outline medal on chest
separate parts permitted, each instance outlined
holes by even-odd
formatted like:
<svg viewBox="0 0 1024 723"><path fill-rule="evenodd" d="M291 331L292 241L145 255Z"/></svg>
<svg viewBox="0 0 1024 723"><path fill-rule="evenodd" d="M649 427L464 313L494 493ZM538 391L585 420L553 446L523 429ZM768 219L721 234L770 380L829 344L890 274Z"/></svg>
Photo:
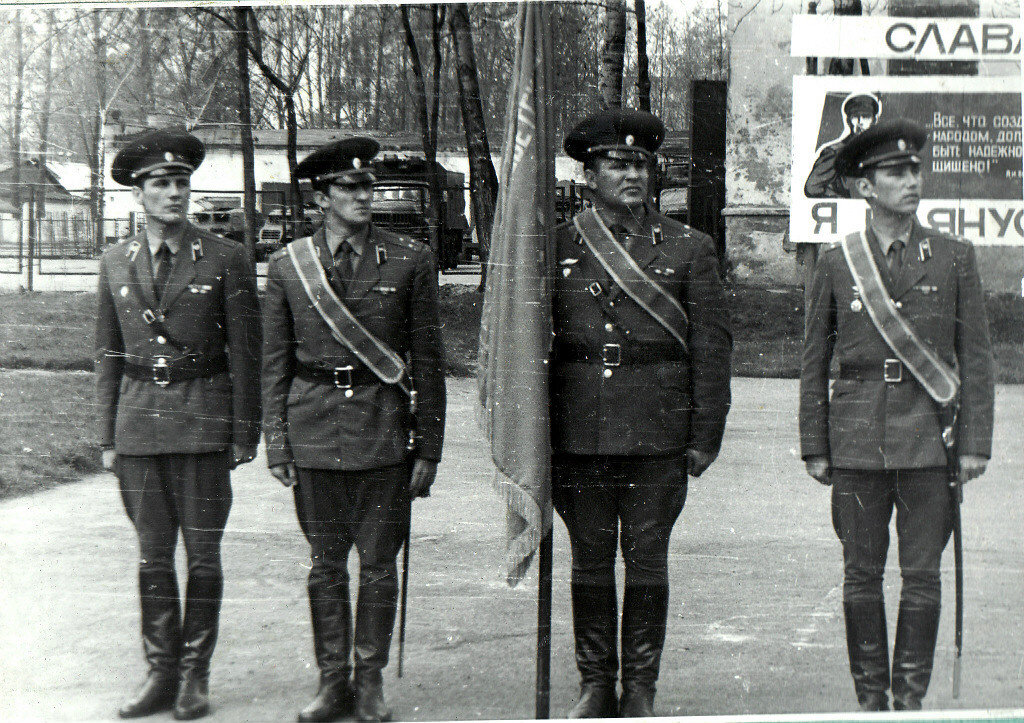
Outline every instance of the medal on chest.
<svg viewBox="0 0 1024 723"><path fill-rule="evenodd" d="M860 290L855 284L853 287L854 299L851 301L850 306L851 311L856 312L862 311L863 307L863 303L860 297Z"/></svg>

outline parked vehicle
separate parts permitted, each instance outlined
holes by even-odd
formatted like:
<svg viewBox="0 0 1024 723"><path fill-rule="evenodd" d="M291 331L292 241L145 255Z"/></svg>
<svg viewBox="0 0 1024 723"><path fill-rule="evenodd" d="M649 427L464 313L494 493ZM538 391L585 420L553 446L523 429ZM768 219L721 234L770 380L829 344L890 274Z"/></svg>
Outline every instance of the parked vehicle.
<svg viewBox="0 0 1024 723"><path fill-rule="evenodd" d="M376 178L373 199L373 223L383 228L412 237L430 245L434 251L440 270L455 269L463 259L466 248L466 236L469 226L465 213L465 176L461 173L449 171L436 163L442 192L440 222L437 229L430 227L430 203L427 160L422 156L405 154L385 154L372 161L371 166Z"/></svg>

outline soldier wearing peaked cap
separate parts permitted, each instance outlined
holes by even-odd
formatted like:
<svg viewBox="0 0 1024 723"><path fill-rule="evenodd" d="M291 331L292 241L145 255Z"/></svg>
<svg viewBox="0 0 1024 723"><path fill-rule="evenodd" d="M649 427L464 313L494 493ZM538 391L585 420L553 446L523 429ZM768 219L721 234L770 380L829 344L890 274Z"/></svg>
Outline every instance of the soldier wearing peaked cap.
<svg viewBox="0 0 1024 723"><path fill-rule="evenodd" d="M594 205L555 229L557 255L553 305L555 334L551 373L553 465L553 501L568 530L572 548L571 590L577 666L581 676L581 695L568 717L651 717L666 628L669 597L667 553L671 530L685 502L688 475L700 476L718 454L730 401L730 336L727 307L712 239L659 213L648 204L654 155L665 136L662 121L648 113L619 109L603 111L580 122L565 138L565 152L582 163ZM614 562L620 544L626 566L621 618L621 699L617 695L619 664L617 633L619 621Z"/></svg>
<svg viewBox="0 0 1024 723"><path fill-rule="evenodd" d="M97 394L104 467L117 473L125 508L138 534L143 647L150 671L135 697L118 711L122 718L136 717L173 707L176 719L196 718L207 713L209 665L216 640L223 583L219 546L231 505L230 468L253 459L259 438L260 400L257 394L261 329L254 274L243 246L192 227L187 220L191 175L205 155L201 141L185 132L153 129L129 138L112 162L111 175L117 183L129 186L146 213L146 231L106 250L100 264L96 345ZM182 617L173 557L179 528L184 541L189 571Z"/></svg>
<svg viewBox="0 0 1024 723"><path fill-rule="evenodd" d="M843 176L837 172L835 165L837 156L845 143L871 127L877 120L881 112L881 101L873 94L861 92L849 94L844 100L842 106L842 114L845 125L842 135L819 148L817 156L804 187L805 196L809 198L851 198L850 192L844 184Z"/></svg>
<svg viewBox="0 0 1024 723"><path fill-rule="evenodd" d="M312 702L298 714L299 721L323 721L354 712L360 720L379 721L391 717L382 693L382 671L388 661L398 593L396 557L408 532L411 499L428 495L441 455L445 408L445 387L437 303L437 277L431 250L426 245L380 230L371 224L372 175L367 168L379 145L369 138L350 138L322 147L298 164L297 176L311 179L317 204L324 210L324 225L311 237L294 241L270 259L265 305L264 396L267 455L271 471L284 485L293 487L299 522L311 546L312 562L308 583L315 654L320 673L319 688ZM354 623L349 596L348 556L353 546L358 550L360 571Z"/></svg>
<svg viewBox="0 0 1024 723"><path fill-rule="evenodd" d="M959 484L981 475L990 456L993 419L993 362L982 290L970 242L922 227L915 217L922 193L921 151L927 139L924 129L907 120L879 124L849 140L837 157L836 166L857 198L866 200L871 212L866 228L820 251L808 296L800 391L801 452L810 476L831 487L833 523L844 553L844 609L850 667L860 708L867 711L888 710L890 685L894 709L919 710L930 679L940 608L940 560L952 527L948 466L959 469ZM882 582L889 540L889 524L894 508L902 583L891 670ZM839 374L829 394L829 370L834 357L838 362Z"/></svg>

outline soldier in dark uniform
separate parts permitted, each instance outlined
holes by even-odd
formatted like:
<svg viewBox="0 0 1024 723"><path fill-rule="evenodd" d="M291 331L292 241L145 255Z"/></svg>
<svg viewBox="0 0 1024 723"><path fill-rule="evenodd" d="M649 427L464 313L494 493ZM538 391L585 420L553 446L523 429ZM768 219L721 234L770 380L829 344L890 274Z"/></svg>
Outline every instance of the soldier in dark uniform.
<svg viewBox="0 0 1024 723"><path fill-rule="evenodd" d="M312 564L308 580L315 653L320 672L320 685L314 700L299 713L299 721L325 721L353 711L360 720L379 721L391 717L382 694L382 671L388 661L398 590L396 558L407 533L412 498L428 495L441 455L445 406L445 387L437 301L437 278L432 252L427 245L377 229L370 223L373 178L366 165L379 148L371 138L349 138L321 148L299 163L297 176L311 179L317 204L324 210L324 226L310 238L297 240L270 258L265 306L264 391L266 440L270 470L285 486L294 486L298 518L311 546ZM359 553L360 573L353 632L347 561L353 545ZM419 398L415 413L410 415L410 392ZM411 452L410 433L415 427L416 441Z"/></svg>
<svg viewBox="0 0 1024 723"><path fill-rule="evenodd" d="M123 717L137 717L173 706L176 719L192 719L207 713L209 665L216 640L223 583L219 546L231 504L230 469L254 458L260 428L259 365L261 330L254 272L243 246L198 229L187 222L191 174L204 158L204 147L197 138L180 131L152 130L133 137L114 159L110 173L116 182L130 187L146 214L146 231L106 250L100 264L96 349L97 393L104 467L117 473L125 508L138 534L140 549L139 577L144 651L151 670L139 693L118 712ZM182 621L173 556L179 528L184 541L189 569Z"/></svg>
<svg viewBox="0 0 1024 723"><path fill-rule="evenodd" d="M842 176L836 172L835 159L846 141L870 128L876 121L881 112L881 103L877 97L868 93L855 93L850 95L843 101L842 110L845 126L843 134L838 138L823 145L819 150L812 168L804 187L804 193L807 198L851 198L850 192L844 184Z"/></svg>
<svg viewBox="0 0 1024 723"><path fill-rule="evenodd" d="M554 340L552 374L553 501L568 530L572 548L571 590L577 663L582 679L581 696L568 717L651 716L665 633L669 598L667 551L671 530L684 505L688 475L699 476L717 456L730 403L730 336L727 307L713 242L708 236L659 214L648 204L654 155L665 134L661 121L649 113L618 109L601 112L579 123L565 139L565 152L582 163L594 206L556 228L556 275L554 281ZM617 597L614 567L619 543L625 563L625 588L622 609L622 697L617 701Z"/></svg>
<svg viewBox="0 0 1024 723"><path fill-rule="evenodd" d="M922 192L920 150L927 138L924 130L908 120L880 124L849 141L837 159L838 169L857 196L866 200L872 213L866 229L820 251L808 297L801 380L800 423L802 453L809 475L832 488L833 522L844 552L844 608L850 666L860 707L864 710L887 710L890 681L894 709L919 710L929 682L940 611L940 559L951 530L946 451L942 439L943 424L934 395L918 378L933 386L927 370L958 369L960 410L954 431L959 445L960 482L980 476L990 455L993 419L993 362L984 301L971 243L921 226L915 218ZM903 583L890 673L882 579L889 541L889 524L894 508ZM872 320L900 315L923 348L927 346L939 361L913 370L894 351L899 325L885 327L889 343ZM834 358L838 363L838 377L829 396L829 370Z"/></svg>

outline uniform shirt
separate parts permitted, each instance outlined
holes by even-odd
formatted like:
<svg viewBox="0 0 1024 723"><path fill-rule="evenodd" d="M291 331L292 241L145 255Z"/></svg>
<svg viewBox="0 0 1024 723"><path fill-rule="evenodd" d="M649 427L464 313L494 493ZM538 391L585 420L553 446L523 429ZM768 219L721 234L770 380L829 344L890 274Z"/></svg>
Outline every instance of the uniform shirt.
<svg viewBox="0 0 1024 723"><path fill-rule="evenodd" d="M306 380L295 375L296 362L322 368L362 365L350 349L338 342L310 301L285 248L270 258L264 306L264 426L269 466L291 462L302 468L359 471L389 466L406 460L410 425L409 399L397 386L373 382L347 390ZM438 462L441 458L445 412L445 384L437 301L437 273L429 246L370 226L364 257L346 286L342 302L368 331L408 361L411 380L419 395L415 423L418 436L417 457ZM322 266L328 268L332 255L322 230L312 236ZM373 246L383 248L383 254L370 253Z"/></svg>
<svg viewBox="0 0 1024 723"><path fill-rule="evenodd" d="M157 254L161 246L166 245L171 253L169 261L172 267L180 249L181 243L181 237L170 239L158 239L147 233L147 243L150 254L151 269L154 276L156 275L158 263Z"/></svg>
<svg viewBox="0 0 1024 723"><path fill-rule="evenodd" d="M936 405L922 386L904 369L905 382L888 383L881 377L885 359L896 357L874 325L856 287L839 243L821 248L807 298L800 390L800 428L802 457L827 456L835 468L870 470L939 467L946 463ZM994 365L983 294L971 243L922 226L915 220L898 274L881 276L900 314L925 344L929 345L944 362L957 369L961 378L960 409L956 431L960 453L989 457L991 451L994 387ZM841 367L878 369L876 379L838 378L829 393L830 368L834 358ZM877 267L884 270L886 262L878 238L869 226L866 235Z"/></svg>
<svg viewBox="0 0 1024 723"><path fill-rule="evenodd" d="M617 285L586 246L571 221L557 227L553 309L555 344L551 378L552 444L557 452L588 455L664 455L692 448L714 455L719 449L730 402L729 386L731 342L727 306L713 243L708 236L650 210L641 221L631 225L636 232L620 239L639 267L682 305L690 320L684 333L689 352L684 352L676 339ZM620 345L627 356L631 349L656 347L665 359L650 359L648 363L613 366L569 360L559 351L567 344L588 349L599 359L604 344ZM654 228L660 226L660 237L656 243Z"/></svg>
<svg viewBox="0 0 1024 723"><path fill-rule="evenodd" d="M210 452L229 448L231 444L256 445L260 430L259 362L261 330L255 275L243 245L187 225L177 255L172 258L168 284L160 298L155 297L149 239L141 233L104 251L100 264L96 342L96 374L100 443L124 455L145 455ZM179 381L165 386L124 375L125 362L150 366L158 356L173 360L189 354L204 358L217 357L227 352L229 370L211 377ZM162 316L165 328L182 349L147 324L143 313L147 310ZM198 260L189 250L194 241L201 250Z"/></svg>

